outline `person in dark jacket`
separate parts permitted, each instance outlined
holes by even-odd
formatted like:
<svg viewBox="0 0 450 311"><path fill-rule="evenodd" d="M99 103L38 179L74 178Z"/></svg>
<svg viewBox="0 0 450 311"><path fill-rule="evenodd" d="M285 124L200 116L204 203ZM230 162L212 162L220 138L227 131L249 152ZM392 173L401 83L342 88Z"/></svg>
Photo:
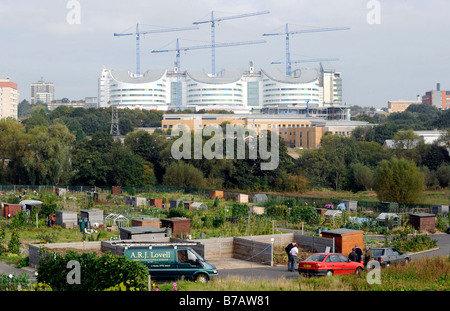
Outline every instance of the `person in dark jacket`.
<svg viewBox="0 0 450 311"><path fill-rule="evenodd" d="M289 267L290 253L291 249L294 247L294 243L296 242L294 242L290 243L290 244L286 246L285 250L288 258L288 269L289 271Z"/></svg>
<svg viewBox="0 0 450 311"><path fill-rule="evenodd" d="M362 257L363 253L361 249L357 246L359 245L355 245L355 246L354 250L357 255L357 261L360 262L361 262Z"/></svg>
<svg viewBox="0 0 450 311"><path fill-rule="evenodd" d="M355 248L352 248L352 252L348 255L349 260L352 261L356 262L358 261L358 257L356 251L355 253Z"/></svg>

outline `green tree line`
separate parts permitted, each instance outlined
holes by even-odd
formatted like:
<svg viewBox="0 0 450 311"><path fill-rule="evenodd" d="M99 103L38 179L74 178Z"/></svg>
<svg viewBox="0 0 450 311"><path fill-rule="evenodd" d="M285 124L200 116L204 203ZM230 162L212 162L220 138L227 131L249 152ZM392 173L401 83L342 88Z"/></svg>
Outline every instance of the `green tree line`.
<svg viewBox="0 0 450 311"><path fill-rule="evenodd" d="M30 112L21 122L12 119L0 120L0 183L5 184L54 185L137 186L160 184L185 187L199 187L261 191L301 192L311 188L326 188L355 191L376 190L381 198L392 200L418 200L412 193L418 193L425 188L446 188L449 184L450 169L448 147L449 135L444 135L438 143L428 144L418 141L412 130L427 129L449 129L449 111L440 111L433 107L425 105L412 105L405 112L392 114L387 117L373 116L359 117L374 124L370 127L362 127L354 130L351 137L325 134L318 149L303 150L298 160L290 157L285 143L278 137L280 144L278 167L272 171L260 170L262 159L259 153L256 159L250 158L247 147L245 159L202 159L175 160L171 153L172 144L177 139L160 130L152 134L134 129L139 127L160 126L162 116L160 112L120 109L120 118L129 121L130 126L123 141L116 140L109 134L111 109L91 109L60 107L50 112L40 105L31 107ZM382 148L385 139L394 139L398 148ZM410 191L409 195L397 194L394 199L381 193L398 193L392 190L396 186L400 192ZM396 179L407 183L382 181L384 177L388 180ZM203 146L213 137L203 137L202 142ZM392 187L383 192L382 186Z"/></svg>

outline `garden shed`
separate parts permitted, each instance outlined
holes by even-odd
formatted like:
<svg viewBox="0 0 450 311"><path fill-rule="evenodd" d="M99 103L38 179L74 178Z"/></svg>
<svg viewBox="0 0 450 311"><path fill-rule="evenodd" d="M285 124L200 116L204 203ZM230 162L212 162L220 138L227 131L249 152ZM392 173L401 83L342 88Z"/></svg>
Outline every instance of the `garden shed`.
<svg viewBox="0 0 450 311"><path fill-rule="evenodd" d="M161 227L164 228L168 228L171 230L171 234L173 237L177 237L179 238L184 237L190 234L191 219L183 217L174 217L172 218L162 219L161 222Z"/></svg>
<svg viewBox="0 0 450 311"><path fill-rule="evenodd" d="M143 218L136 218L131 220L131 224L133 227L138 226L152 226L158 228L159 228L161 227L161 223L159 218L145 218L141 217Z"/></svg>
<svg viewBox="0 0 450 311"><path fill-rule="evenodd" d="M123 240L146 240L146 241L154 239L163 238L166 236L166 229L159 228L152 226L138 226L136 227L124 227L120 228L120 239Z"/></svg>
<svg viewBox="0 0 450 311"><path fill-rule="evenodd" d="M2 208L2 213L1 215L7 219L9 219L15 216L17 212L22 210L23 206L19 204L16 204L2 203L3 207Z"/></svg>
<svg viewBox="0 0 450 311"><path fill-rule="evenodd" d="M175 209L179 207L179 204L183 202L182 200L170 200L170 209Z"/></svg>
<svg viewBox="0 0 450 311"><path fill-rule="evenodd" d="M43 203L41 201L35 200L22 200L24 201L20 201L19 204L22 205L22 210L30 213L34 206L35 207L36 207L39 212L41 208Z"/></svg>
<svg viewBox="0 0 450 311"><path fill-rule="evenodd" d="M417 230L422 231L434 231L435 229L435 215L430 213L418 213L414 214L410 214L410 222L412 227Z"/></svg>
<svg viewBox="0 0 450 311"><path fill-rule="evenodd" d="M346 200L341 201L345 206L345 210L350 211L356 211L357 209L358 201Z"/></svg>
<svg viewBox="0 0 450 311"><path fill-rule="evenodd" d="M443 215L444 217L448 215L449 210L449 206L447 205L433 205L432 208L432 213L435 215L439 214L439 213Z"/></svg>
<svg viewBox="0 0 450 311"><path fill-rule="evenodd" d="M55 211L55 225L60 226L66 228L72 228L76 226L77 226L78 216L77 212L73 211L66 211L58 210L60 211Z"/></svg>
<svg viewBox="0 0 450 311"><path fill-rule="evenodd" d="M102 225L104 224L103 210L97 209L91 209L89 210L81 210L80 213L81 218L85 218L89 222L92 227L95 227L95 224Z"/></svg>
<svg viewBox="0 0 450 311"><path fill-rule="evenodd" d="M210 199L213 200L217 197L220 199L222 199L224 196L223 191L213 190L211 190L210 193Z"/></svg>
<svg viewBox="0 0 450 311"><path fill-rule="evenodd" d="M150 198L149 201L149 206L154 207L152 206L156 207L163 208L164 202L163 204L163 199L161 198Z"/></svg>
<svg viewBox="0 0 450 311"><path fill-rule="evenodd" d="M338 251L346 256L350 255L349 254L357 244L359 248L363 249L364 237L363 238L364 231L348 229L340 228L342 229L336 229L332 230L322 231L322 237L327 238L334 239L334 244Z"/></svg>
<svg viewBox="0 0 450 311"><path fill-rule="evenodd" d="M249 202L248 195L246 194L238 194L236 197L236 202L239 203L247 203Z"/></svg>
<svg viewBox="0 0 450 311"><path fill-rule="evenodd" d="M122 194L122 190L120 186L113 186L112 189L111 193L113 194L111 195L118 195Z"/></svg>

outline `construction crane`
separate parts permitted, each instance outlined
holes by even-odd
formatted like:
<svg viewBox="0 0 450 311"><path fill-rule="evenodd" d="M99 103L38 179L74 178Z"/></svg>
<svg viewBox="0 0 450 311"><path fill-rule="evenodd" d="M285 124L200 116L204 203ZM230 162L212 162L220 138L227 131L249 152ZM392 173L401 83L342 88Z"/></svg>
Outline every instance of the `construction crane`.
<svg viewBox="0 0 450 311"><path fill-rule="evenodd" d="M159 29L156 30L142 31L139 30L139 24L136 24L136 30L135 32L125 33L114 33L114 36L120 37L123 36L129 36L134 35L136 38L136 73L139 77L140 73L140 36L142 35L155 33L172 32L178 31L193 30L198 29L198 26L196 27L171 28Z"/></svg>
<svg viewBox="0 0 450 311"><path fill-rule="evenodd" d="M314 62L331 61L339 61L339 59L337 58L313 58L311 59L295 60L291 60L290 62L291 64L302 63ZM282 64L282 62L271 62L271 64Z"/></svg>
<svg viewBox="0 0 450 311"><path fill-rule="evenodd" d="M343 30L347 30L351 28L347 27L343 27L325 28L316 28L304 30L290 31L289 30L288 22L285 27L285 32L277 33L266 33L262 35L265 36L273 36L284 35L286 39L286 75L288 76L291 74L292 64L293 63L290 58L290 35L297 34L311 33L320 32L332 31Z"/></svg>
<svg viewBox="0 0 450 311"><path fill-rule="evenodd" d="M204 49L208 49L212 47L212 44L186 47L180 47L179 40L178 38L176 41L176 49L152 50L151 53L176 52L176 59L175 66L177 70L177 100L178 110L181 106L182 95L181 97L181 82L180 78L181 72L180 67L181 69L181 51L195 50ZM256 44L266 43L266 40L257 40L253 41L234 42L226 43L221 43L215 44L215 48L226 47Z"/></svg>
<svg viewBox="0 0 450 311"><path fill-rule="evenodd" d="M211 62L212 70L211 74L215 76L216 72L215 71L215 50L216 46L215 39L215 29L216 23L221 21L235 19L248 17L271 13L268 11L263 11L251 13L237 15L222 17L218 18L214 17L214 11L212 11L211 14L211 19L209 20L195 22L192 24L196 25L208 23L211 23Z"/></svg>

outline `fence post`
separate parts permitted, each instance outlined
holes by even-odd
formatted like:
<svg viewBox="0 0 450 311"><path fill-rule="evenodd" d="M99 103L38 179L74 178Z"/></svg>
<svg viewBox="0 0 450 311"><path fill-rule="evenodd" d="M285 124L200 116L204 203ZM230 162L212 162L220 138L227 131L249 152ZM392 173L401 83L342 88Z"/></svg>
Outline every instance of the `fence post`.
<svg viewBox="0 0 450 311"><path fill-rule="evenodd" d="M274 238L271 238L271 255L270 259L271 258L270 265L272 268L273 264L273 252L274 242Z"/></svg>

